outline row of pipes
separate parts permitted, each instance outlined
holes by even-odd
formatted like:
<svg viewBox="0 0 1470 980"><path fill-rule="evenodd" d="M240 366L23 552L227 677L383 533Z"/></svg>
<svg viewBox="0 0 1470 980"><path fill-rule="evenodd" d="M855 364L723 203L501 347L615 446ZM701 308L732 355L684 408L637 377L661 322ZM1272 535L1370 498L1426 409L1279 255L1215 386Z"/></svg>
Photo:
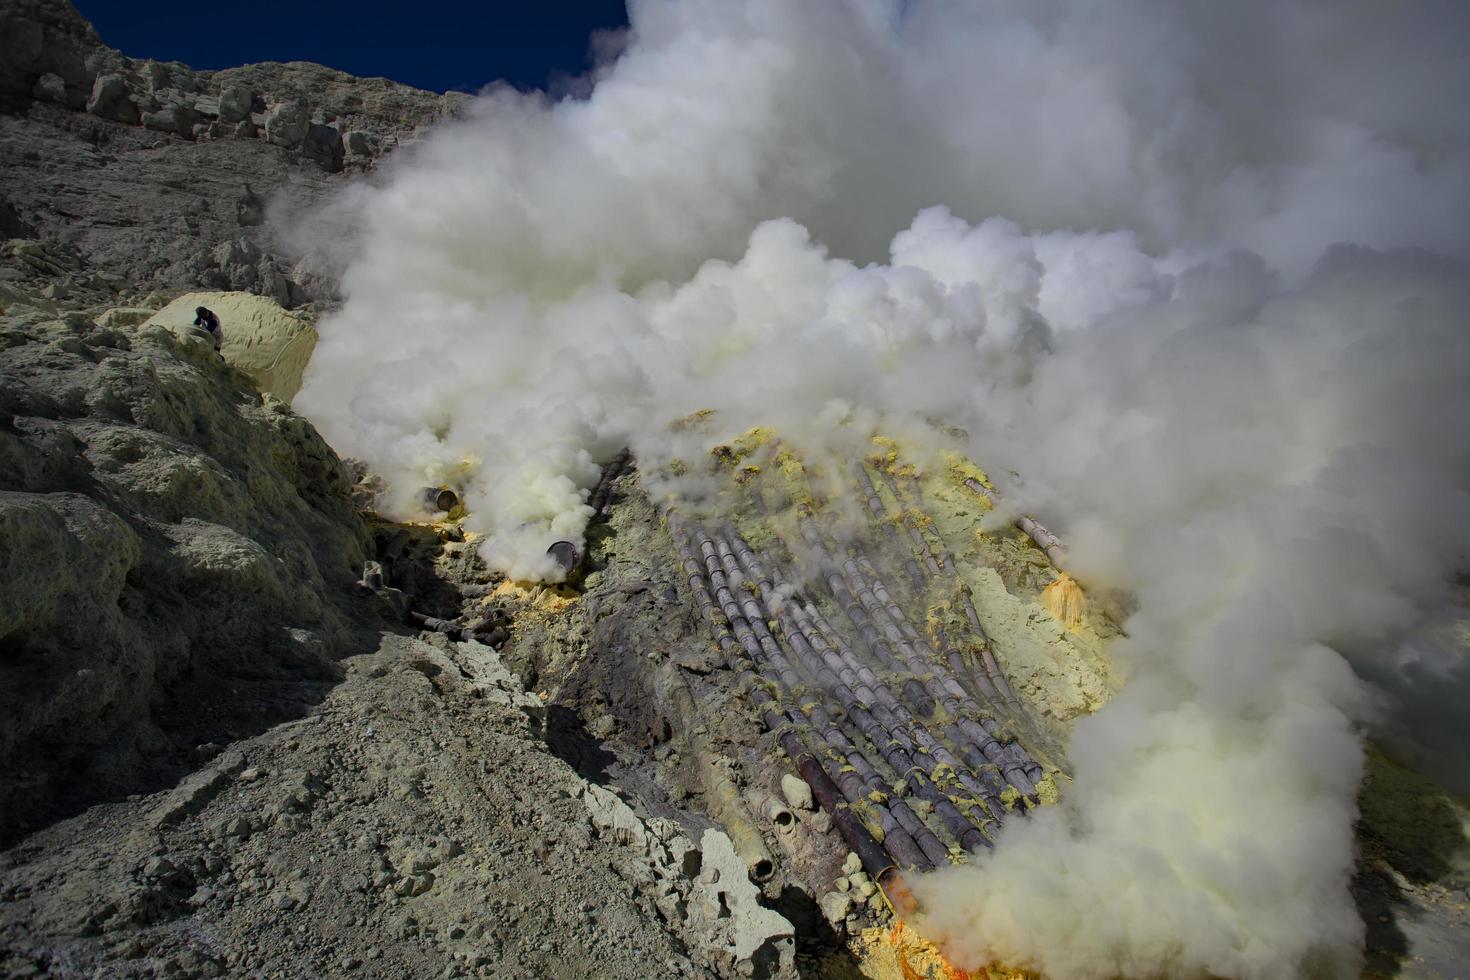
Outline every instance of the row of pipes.
<svg viewBox="0 0 1470 980"><path fill-rule="evenodd" d="M836 555L810 517L802 522L802 537L821 565L821 578L856 632L864 658L823 617L813 601L799 596L731 529L712 532L672 511L668 520L686 583L741 689L875 880L896 867L926 870L954 860L964 851L990 846L988 836L1010 811L1001 798L1008 786L1034 801L1042 769L1019 744L1004 741L994 712L981 705L943 661L902 612L869 559L851 550ZM862 749L842 728L846 720L869 749ZM998 692L994 708L1004 711Z"/></svg>

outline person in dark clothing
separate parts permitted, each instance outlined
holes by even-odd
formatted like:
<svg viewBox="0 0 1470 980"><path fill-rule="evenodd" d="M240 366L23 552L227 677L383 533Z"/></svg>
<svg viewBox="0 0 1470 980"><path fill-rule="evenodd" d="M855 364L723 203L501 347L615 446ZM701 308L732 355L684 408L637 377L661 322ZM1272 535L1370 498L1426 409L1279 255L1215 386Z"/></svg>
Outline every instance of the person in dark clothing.
<svg viewBox="0 0 1470 980"><path fill-rule="evenodd" d="M202 306L196 308L196 318L193 325L204 327L213 337L215 351L219 352L222 344L222 336L220 320L217 315L210 310Z"/></svg>

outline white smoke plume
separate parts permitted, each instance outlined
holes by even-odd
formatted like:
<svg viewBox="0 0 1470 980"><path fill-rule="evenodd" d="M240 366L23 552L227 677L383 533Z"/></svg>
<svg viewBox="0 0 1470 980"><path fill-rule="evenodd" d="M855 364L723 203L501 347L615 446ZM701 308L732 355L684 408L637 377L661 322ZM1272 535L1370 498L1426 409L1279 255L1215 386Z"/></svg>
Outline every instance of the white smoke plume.
<svg viewBox="0 0 1470 980"><path fill-rule="evenodd" d="M557 578L547 545L582 535L598 461L627 443L649 464L678 452L668 421L710 407L727 432L767 423L804 447L839 450L869 424L911 434L937 416L971 432L971 454L993 471L1023 475L1006 493L1066 535L1079 576L1129 591L1138 603L1115 650L1128 670L1123 694L1080 727L1069 752L1077 774L1060 807L1013 825L992 856L919 883L928 928L969 964L997 959L1062 977L1351 975L1362 933L1348 894L1361 722L1382 708L1358 676L1466 676L1423 644L1390 656L1470 557L1470 124L1470 74L1463 61L1470 9L1454 2L882 2L878 0L647 0L630 4L631 34L580 101L491 90L467 122L446 126L338 203L346 305L327 320L298 403L340 451L371 461L408 511L415 488L449 479L462 486L492 564L519 578Z"/></svg>

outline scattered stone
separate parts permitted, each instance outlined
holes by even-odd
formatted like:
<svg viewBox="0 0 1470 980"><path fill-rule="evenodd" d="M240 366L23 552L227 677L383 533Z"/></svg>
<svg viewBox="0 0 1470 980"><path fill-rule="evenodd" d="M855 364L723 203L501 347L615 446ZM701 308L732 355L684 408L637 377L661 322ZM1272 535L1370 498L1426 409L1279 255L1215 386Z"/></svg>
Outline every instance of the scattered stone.
<svg viewBox="0 0 1470 980"><path fill-rule="evenodd" d="M834 891L824 895L819 904L822 913L827 922L835 928L841 928L852 908L852 899L847 893Z"/></svg>
<svg viewBox="0 0 1470 980"><path fill-rule="evenodd" d="M86 104L87 111L102 118L128 124L137 124L140 120L139 108L133 98L126 79L120 74L103 74L96 77L91 94Z"/></svg>
<svg viewBox="0 0 1470 980"><path fill-rule="evenodd" d="M227 84L222 89L218 103L218 115L222 123L237 123L248 118L254 105L254 95L247 87L237 84Z"/></svg>
<svg viewBox="0 0 1470 980"><path fill-rule="evenodd" d="M789 806L797 810L811 811L814 807L812 791L805 781L792 773L784 773L781 779L781 791Z"/></svg>

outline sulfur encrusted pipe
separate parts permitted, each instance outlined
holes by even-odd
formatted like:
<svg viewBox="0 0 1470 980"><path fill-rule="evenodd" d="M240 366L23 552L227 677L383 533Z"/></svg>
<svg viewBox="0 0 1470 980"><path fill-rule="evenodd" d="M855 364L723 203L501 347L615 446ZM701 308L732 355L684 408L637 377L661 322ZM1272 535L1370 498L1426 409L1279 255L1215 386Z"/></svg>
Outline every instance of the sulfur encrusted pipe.
<svg viewBox="0 0 1470 980"><path fill-rule="evenodd" d="M814 663L807 671L837 695L844 710L861 726L868 722L864 715L869 715L886 735L887 741L895 743L909 753L920 753L931 760L930 764L920 766L932 774L936 766L948 767L968 791L984 799L989 813L997 818L1003 810L998 796L1005 786L995 767L986 765L976 774L968 772L968 764L955 757L922 720L916 718L869 669L862 666L838 636L827 634L818 624L820 618L813 607L796 601L783 604L780 620L794 648ZM762 580L762 591L769 591L769 585Z"/></svg>
<svg viewBox="0 0 1470 980"><path fill-rule="evenodd" d="M917 792L929 801L946 827L965 848L988 846L982 827L1003 809L998 798L977 780L968 780L967 792L988 797L988 807L982 807L973 821L965 818L937 787L933 774L938 766L946 765L958 774L965 772L960 762L951 755L888 694L887 699L901 715L876 702L863 703L834 667L842 667L847 675L862 680L828 650L832 662L820 655L797 619L799 602L784 601L777 619L808 675L835 697L844 712L894 772L913 781ZM722 539L716 549L731 563L745 557L744 571L757 582L757 592L769 596L774 592L769 576L744 541L735 536L735 549ZM895 816L928 854L933 854L943 847L930 833L920 834L904 818L911 815L905 803L902 807L892 806L891 788L879 785L876 792L889 798ZM859 758L853 760L858 771L873 769ZM845 792L853 791L838 779ZM727 564L727 572L736 571Z"/></svg>
<svg viewBox="0 0 1470 980"><path fill-rule="evenodd" d="M805 540L826 567L825 581L835 600L859 634L865 648L874 654L885 669L899 673L906 672L906 667L886 644L839 572L820 535L810 521L804 521L801 526ZM901 689L907 702L923 717L933 716L935 702L918 679L911 676L903 680Z"/></svg>
<svg viewBox="0 0 1470 980"><path fill-rule="evenodd" d="M902 773L915 766L926 768L923 763L913 762L913 754L921 749L902 735L891 722L886 724L881 719L884 710L876 706L866 707L858 700L853 691L823 664L790 616L783 611L781 621L793 645L803 650L799 656L817 681L833 693L842 709L895 772ZM892 790L869 765L864 767L864 781L872 788L867 799L874 805L886 800L886 807L926 854L937 862L945 852L943 846ZM850 759L853 751L849 743L846 748Z"/></svg>
<svg viewBox="0 0 1470 980"><path fill-rule="evenodd" d="M974 759L967 759L968 765L976 771L968 775L965 769L930 732L926 722L914 716L907 706L893 698L884 685L874 689L880 700L872 705L871 713L882 718L887 714L886 727L896 735L899 730L911 733L918 749L931 760L928 765L912 761L906 763L897 759L886 759L896 771L907 772L915 766L932 775L935 765L948 765L965 784L968 791L985 801L986 812L970 822L980 828L990 819L1000 822L1004 810L999 796L1005 785L997 767L980 758L978 768ZM812 606L808 614L812 620L812 638L830 644L841 642ZM905 748L900 739L893 738L895 748ZM947 737L955 741L950 729L946 729ZM958 744L966 744L962 738Z"/></svg>
<svg viewBox="0 0 1470 980"><path fill-rule="evenodd" d="M983 726L993 735L998 727L992 719L987 723L983 720L986 716L957 682L944 668L935 651L922 634L917 631L884 588L881 578L865 558L857 557L853 563L869 580L873 597L882 605L880 617L886 617L892 628L900 630L928 663L936 665L938 681L951 694L972 710L980 711ZM987 672L1000 686L998 692L1007 709L1019 719L1024 720L1023 711L990 652L987 643L982 652L982 657L988 656ZM1033 779L1041 777L1041 769L1018 744L1007 747ZM967 611L974 625L979 626L972 605L967 603ZM967 601L969 597L968 586L961 586L961 598ZM979 631L980 639L986 639L983 631ZM852 571L845 563L845 570Z"/></svg>
<svg viewBox="0 0 1470 980"><path fill-rule="evenodd" d="M1033 781L1041 776L1041 768L1017 745L1007 746L999 742L991 729L998 727L938 661L921 637L911 640L918 633L910 627L908 636L890 611L878 599L855 560L850 558L842 565L848 581L843 589L847 596L856 595L855 603L839 599L868 646L883 659L893 658L916 676L923 689L935 702L945 704L947 711L958 716L957 727L989 761L999 766L1010 783L1029 798L1037 797ZM807 540L827 561L836 562L819 535L807 522ZM929 653L927 661L916 652L916 645ZM892 645L886 645L880 635Z"/></svg>
<svg viewBox="0 0 1470 980"><path fill-rule="evenodd" d="M1056 536L1033 518L1027 515L1020 515L1014 520L1015 525L1032 539L1042 550L1057 569L1065 571L1065 548ZM973 477L967 477L964 481L965 486L984 497L995 508L1000 508L1000 497L996 492Z"/></svg>
<svg viewBox="0 0 1470 980"><path fill-rule="evenodd" d="M701 733L692 695L685 681L677 677L672 685L671 699L680 718L690 754L699 768L706 808L712 818L718 822L729 836L735 851L745 863L751 879L761 883L774 874L774 865L763 839L741 797L740 791L725 768L716 763L716 756Z"/></svg>
<svg viewBox="0 0 1470 980"><path fill-rule="evenodd" d="M851 850L857 854L864 869L876 881L894 867L889 855L877 842L851 810L839 800L840 792L816 757L804 747L791 729L781 730L768 721L768 728L777 733L777 739L798 773L811 789L817 802L828 814Z"/></svg>
<svg viewBox="0 0 1470 980"><path fill-rule="evenodd" d="M739 670L738 676L751 701L761 707L763 720L772 732L785 732L782 743L804 779L830 814L835 825L875 878L896 863L922 868L931 864L915 843L906 848L902 828L887 836L888 844L900 852L901 857L883 849L846 804L839 800L837 784L814 753L800 747L791 727L795 718L802 723L796 727L811 730L812 724L798 708L789 708L784 718L778 702L765 685L769 683L781 690L781 670L775 669L775 679L763 679L741 662L755 664L770 672L774 666L743 615L728 619L716 606L703 574L709 570L694 558L688 530L677 516L670 514L669 525L692 591L732 668ZM726 596L724 604L733 607L732 596ZM739 643L731 635L738 634Z"/></svg>
<svg viewBox="0 0 1470 980"><path fill-rule="evenodd" d="M903 499L893 478L880 468L879 473L894 499L897 510L897 519L901 521L911 543L909 554L918 554L923 556L928 575L931 579L941 574L941 567L938 557L923 533L914 521L912 513L904 507ZM867 490L876 500L876 493L864 466L857 464L861 481ZM874 506L870 500L870 509Z"/></svg>
<svg viewBox="0 0 1470 980"><path fill-rule="evenodd" d="M427 487L419 490L419 499L429 509L441 512L448 512L454 509L459 503L459 498L453 490L445 487Z"/></svg>
<svg viewBox="0 0 1470 980"><path fill-rule="evenodd" d="M780 649L779 644L766 625L767 615L751 590L741 589L744 598L736 602L728 584L740 574L727 542L722 539L718 543L705 532L696 528L694 538L706 559L706 571L736 635L745 644L747 636L754 635L758 645L750 650L760 670L774 680L784 692L791 692L802 683L795 667ZM901 866L922 867L929 862L922 847L917 844L890 809L844 779L840 770L833 774L833 779L853 804L861 805L872 812L883 834L884 846ZM805 705L801 717L803 724L810 726L815 737L831 742L836 729L827 710L817 702ZM788 708L788 714L795 719L794 709Z"/></svg>
<svg viewBox="0 0 1470 980"><path fill-rule="evenodd" d="M934 530L932 524L926 521L923 527L915 527L916 539L930 560L931 566L951 574L955 568L953 555L946 546L942 536ZM915 508L910 514L923 515L924 498L921 485L917 478L909 477L906 482L910 485L916 504ZM878 472L894 497L895 501L902 503L903 497L895 477L880 467ZM939 542L937 551L934 542L929 540L930 535ZM929 531L929 536L923 533L924 527Z"/></svg>
<svg viewBox="0 0 1470 980"><path fill-rule="evenodd" d="M596 520L605 510L610 498L613 484L626 472L631 468L631 451L625 448L615 455L603 469L598 483L587 501L594 511L592 520Z"/></svg>
<svg viewBox="0 0 1470 980"><path fill-rule="evenodd" d="M960 600L973 634L978 644L984 670L998 691L1004 703L1010 710L1018 715L1022 714L1020 704L994 656L988 635L981 624L973 602L972 592L968 586L962 586L960 590Z"/></svg>
<svg viewBox="0 0 1470 980"><path fill-rule="evenodd" d="M880 499L864 465L860 462L853 465L858 479L858 483L866 498L868 508L875 524L885 527L896 552L904 556L904 566L917 592L922 593L926 583L925 577L914 557L914 553L900 538L897 529L887 518L887 511Z"/></svg>

